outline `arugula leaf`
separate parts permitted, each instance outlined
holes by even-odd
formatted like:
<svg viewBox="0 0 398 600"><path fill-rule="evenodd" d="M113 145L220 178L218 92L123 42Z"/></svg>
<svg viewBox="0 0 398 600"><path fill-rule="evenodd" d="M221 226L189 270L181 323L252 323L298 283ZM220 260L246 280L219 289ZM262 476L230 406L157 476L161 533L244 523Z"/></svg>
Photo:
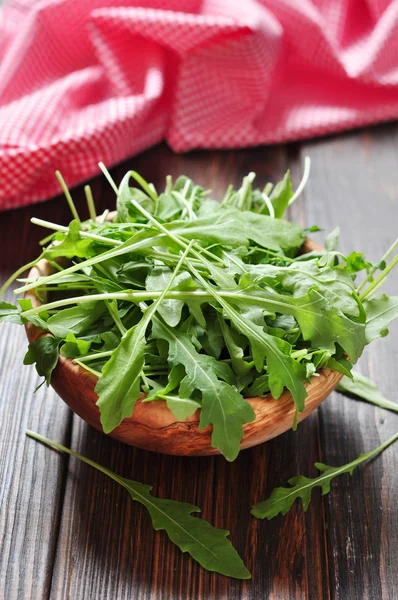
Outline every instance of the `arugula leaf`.
<svg viewBox="0 0 398 600"><path fill-rule="evenodd" d="M356 362L362 353L366 343L364 324L350 319L337 309L329 306L324 297L314 289L310 290L304 297L291 297L273 292L266 289L262 289L257 286L247 288L236 298L231 295L231 301L235 302L240 300L249 301L270 310L294 316L298 322L305 340L310 340L315 347L326 350L334 351L337 341L350 356L353 362Z"/></svg>
<svg viewBox="0 0 398 600"><path fill-rule="evenodd" d="M61 340L50 336L43 336L34 342L30 343L26 354L23 361L24 365L35 364L37 372L40 376L44 376L46 384L50 386L51 375L58 362L58 349Z"/></svg>
<svg viewBox="0 0 398 600"><path fill-rule="evenodd" d="M316 487L320 487L323 495L330 491L331 481L339 475L347 473L351 475L356 467L374 457L398 439L398 433L374 450L365 454L361 454L357 459L345 465L337 467L331 467L321 463L315 463L316 468L323 473L314 479L303 476L294 477L288 480L291 487L274 489L270 497L254 506L251 512L257 518L262 519L266 518L269 520L280 514L285 515L290 509L296 500L301 497L304 511L308 509L311 499L312 490Z"/></svg>
<svg viewBox="0 0 398 600"><path fill-rule="evenodd" d="M62 310L50 317L47 322L47 328L55 337L66 338L70 332L77 336L82 333L97 321L106 311L106 307L103 302L90 302Z"/></svg>
<svg viewBox="0 0 398 600"><path fill-rule="evenodd" d="M69 225L69 230L62 243L56 245L52 245L47 248L44 253L44 258L52 260L59 257L73 258L74 257L86 258L92 255L92 249L93 241L90 239L80 237L80 225L77 220L73 220Z"/></svg>
<svg viewBox="0 0 398 600"><path fill-rule="evenodd" d="M61 346L60 353L63 356L71 358L82 356L88 353L92 342L87 340L77 339L73 333L69 333L65 338L65 343Z"/></svg>
<svg viewBox="0 0 398 600"><path fill-rule="evenodd" d="M202 429L211 424L213 428L212 439L212 446L219 449L229 461L233 461L239 453L241 439L243 435L243 424L253 421L255 417L253 409L234 388L227 383L219 379L215 369L216 359L210 356L198 353L188 336L171 328L154 315L153 320L152 338L157 339L162 339L168 342L169 346L168 360L171 366L183 365L187 374L185 381L185 387L199 390L202 394L202 405L199 428Z"/></svg>
<svg viewBox="0 0 398 600"><path fill-rule="evenodd" d="M352 372L353 380L346 377L343 377L337 385L337 391L355 396L379 407L385 409L398 413L398 404L387 399L382 395L373 381L359 373L355 372Z"/></svg>
<svg viewBox="0 0 398 600"><path fill-rule="evenodd" d="M255 366L260 373L263 369L265 356L267 360L270 390L274 398L279 398L285 386L291 392L298 411L302 412L304 408L304 403L307 393L304 386L305 370L300 364L291 357L291 346L283 340L270 335L259 325L254 322L252 310L247 309L244 317L218 294L215 288L208 283L198 272L187 259L188 265L191 271L222 307L237 329L249 339Z"/></svg>
<svg viewBox="0 0 398 600"><path fill-rule="evenodd" d="M132 499L142 504L148 510L155 531L164 530L172 542L178 546L183 552L187 552L205 569L238 579L247 579L252 577L228 539L229 531L215 528L206 521L192 516L192 513L201 512L199 507L183 502L157 498L151 494L152 487L118 475L95 462L59 444L31 431L26 431L28 436L49 446L73 456L103 473L124 487L128 492Z"/></svg>
<svg viewBox="0 0 398 600"><path fill-rule="evenodd" d="M346 378L350 380L353 378L353 374L351 373L352 365L348 360L342 357L337 359L332 356L328 359L326 366L331 369L343 374L343 379Z"/></svg>
<svg viewBox="0 0 398 600"><path fill-rule="evenodd" d="M0 322L6 321L17 324L22 325L23 321L20 315L20 311L17 306L6 302L0 302Z"/></svg>
<svg viewBox="0 0 398 600"><path fill-rule="evenodd" d="M144 354L146 343L146 330L166 295L172 286L187 253L191 247L192 242L182 255L173 275L159 297L150 307L146 309L139 323L127 331L123 336L119 345L103 368L95 390L99 397L96 403L100 410L100 420L105 433L109 433L120 424L123 419L132 415L135 403L141 394L140 385L141 374L144 366Z"/></svg>
<svg viewBox="0 0 398 600"><path fill-rule="evenodd" d="M146 279L146 289L152 291L161 290L165 288L173 275L173 273L168 267L160 266L155 266ZM184 302L177 300L165 300L159 306L158 311L167 324L173 327L177 326L181 319L181 314ZM178 286L178 278L176 278L174 284Z"/></svg>
<svg viewBox="0 0 398 600"><path fill-rule="evenodd" d="M290 170L287 171L282 181L278 182L273 189L269 197L274 209L275 214L275 218L282 218L288 206L289 202L293 195L292 183L290 176Z"/></svg>
<svg viewBox="0 0 398 600"><path fill-rule="evenodd" d="M325 247L326 251L331 252L336 251L339 243L340 228L336 227L333 231L329 233L325 240Z"/></svg>
<svg viewBox="0 0 398 600"><path fill-rule="evenodd" d="M363 299L363 304L366 314L366 334L367 344L380 337L384 337L389 334L388 326L394 319L398 318L398 296L389 297L384 294L370 300Z"/></svg>
<svg viewBox="0 0 398 600"><path fill-rule="evenodd" d="M357 316L359 312L358 305L354 297L355 287L351 275L344 270L327 265L320 267L316 260L310 260L306 262L294 263L286 267L278 267L268 264L252 265L248 266L250 273L258 277L260 281L274 287L275 278L281 282L282 286L296 297L300 297L306 294L310 289L314 288L323 295L330 305L341 310L344 314Z"/></svg>
<svg viewBox="0 0 398 600"><path fill-rule="evenodd" d="M198 409L202 407L201 403L198 402L189 398L182 398L179 396L168 394L163 395L159 395L158 397L163 400L165 400L168 408L173 414L177 420L183 420L193 415Z"/></svg>
<svg viewBox="0 0 398 600"><path fill-rule="evenodd" d="M248 246L251 239L261 247L277 251L282 250L286 252L293 250L298 250L304 241L304 234L300 227L292 223L279 219L275 219L265 215L249 212L243 212L231 207L221 207L218 212L208 217L200 218L193 221L176 221L166 225L167 229L177 235L182 235L186 240L195 239L210 245L219 244L226 248L236 248L240 246Z"/></svg>

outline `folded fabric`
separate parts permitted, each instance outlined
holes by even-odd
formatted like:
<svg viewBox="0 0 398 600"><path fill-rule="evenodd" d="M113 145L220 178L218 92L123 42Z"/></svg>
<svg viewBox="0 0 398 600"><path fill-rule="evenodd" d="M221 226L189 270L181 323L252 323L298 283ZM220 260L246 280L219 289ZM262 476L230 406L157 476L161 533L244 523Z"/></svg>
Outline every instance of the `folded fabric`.
<svg viewBox="0 0 398 600"><path fill-rule="evenodd" d="M53 171L59 168L70 186L97 174L99 160L110 166L164 139L177 153L194 148L233 148L299 139L398 117L398 0L296 0L25 0L9 1L2 9L0 21L0 209L12 208L48 198L60 191Z"/></svg>

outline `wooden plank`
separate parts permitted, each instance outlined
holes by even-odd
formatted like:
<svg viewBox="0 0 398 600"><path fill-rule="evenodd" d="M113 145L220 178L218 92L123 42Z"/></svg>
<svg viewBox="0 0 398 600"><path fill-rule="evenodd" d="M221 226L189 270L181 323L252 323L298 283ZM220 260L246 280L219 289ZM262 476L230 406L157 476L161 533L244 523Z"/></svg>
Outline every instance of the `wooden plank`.
<svg viewBox="0 0 398 600"><path fill-rule="evenodd" d="M317 415L313 415L300 426L299 433L289 432L265 445L244 451L232 465L221 457L205 458L182 458L157 455L124 446L96 432L74 416L71 444L73 448L124 476L153 485L155 494L196 504L202 508L202 515L215 525L232 530L231 539L253 573L252 581L241 582L206 572L172 546L163 533L154 533L143 508L132 502L124 490L89 467L74 460L70 461L50 598L54 600L74 598L160 600L227 598L231 600L267 598L286 600L328 598L328 572L324 542L325 534L320 497L314 499L313 510L305 515L298 506L286 517L260 523L250 516L250 505L269 494L273 487L283 483L296 472L308 472L319 455L319 424ZM229 182L238 183L249 170L257 170L259 183L282 176L287 166L287 153L280 147L232 152L196 152L185 155L174 155L163 145L127 162L112 172L118 182L128 168L134 168L157 185L162 183L166 174L178 175L184 172L206 187L212 187L218 198ZM101 199L101 209L114 202L111 191ZM299 153L290 150L289 160L294 165ZM297 209L296 216L304 219Z"/></svg>
<svg viewBox="0 0 398 600"><path fill-rule="evenodd" d="M300 153L310 155L312 160L312 174L302 203L306 212L306 222L331 230L338 223L341 227L341 249L345 254L354 249L365 252L370 261L378 261L397 236L398 208L398 171L396 167L398 156L398 126L390 125L313 142L303 146ZM335 481L332 492L324 501L327 528L331 591L334 598L356 600L383 598L398 598L398 556L396 550L398 539L397 503L398 487L398 447L394 445L372 463L354 473L352 478L345 476ZM322 453L318 458L330 465L344 464L363 452L371 450L395 433L398 426L397 416L365 404L334 394L320 409ZM374 342L366 351L357 368L364 374L372 377L388 398L397 402L398 376L398 327L396 323L391 326L389 337ZM398 278L395 272L382 291L398 294Z"/></svg>

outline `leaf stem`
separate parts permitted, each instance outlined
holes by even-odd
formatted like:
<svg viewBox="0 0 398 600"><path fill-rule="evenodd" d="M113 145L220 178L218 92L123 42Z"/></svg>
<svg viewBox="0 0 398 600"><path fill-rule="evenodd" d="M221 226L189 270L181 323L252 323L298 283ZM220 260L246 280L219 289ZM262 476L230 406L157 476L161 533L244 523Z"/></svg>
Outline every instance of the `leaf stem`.
<svg viewBox="0 0 398 600"><path fill-rule="evenodd" d="M26 264L22 266L16 271L8 278L0 289L0 298L12 283L23 273L27 270L30 269L36 265L38 261L42 259L44 255L44 251L37 258Z"/></svg>
<svg viewBox="0 0 398 600"><path fill-rule="evenodd" d="M377 265L373 267L368 275L357 288L357 293L361 292L360 291L366 284L369 280L369 277L372 277L375 272L377 271L378 267ZM389 248L384 255L380 260L378 264L379 264L385 261L388 257L395 249L398 245L398 237Z"/></svg>
<svg viewBox="0 0 398 600"><path fill-rule="evenodd" d="M73 200L70 193L65 181L59 170L55 171L55 175L63 191L67 201L73 217L76 220L80 223L81 222L76 208Z"/></svg>
<svg viewBox="0 0 398 600"><path fill-rule="evenodd" d="M394 267L398 262L398 254L392 260L373 282L359 295L359 299L362 300L366 298L379 284L387 275Z"/></svg>
<svg viewBox="0 0 398 600"><path fill-rule="evenodd" d="M114 246L121 246L124 242L114 239L109 238L81 230L79 233L82 237L92 239L99 242ZM31 217L31 222L36 225L44 227L55 231L59 231L65 233L69 233L69 227L60 225L44 220L35 217Z"/></svg>
<svg viewBox="0 0 398 600"><path fill-rule="evenodd" d="M97 469L112 479L120 484L122 483L120 479L116 474L104 467L99 464L64 446L41 435L30 430L26 430L26 435L31 438L41 442L48 446L66 453Z"/></svg>
<svg viewBox="0 0 398 600"><path fill-rule="evenodd" d="M86 185L84 188L85 195L90 217L92 221L96 221L97 217L94 200L93 198L92 191L90 185Z"/></svg>

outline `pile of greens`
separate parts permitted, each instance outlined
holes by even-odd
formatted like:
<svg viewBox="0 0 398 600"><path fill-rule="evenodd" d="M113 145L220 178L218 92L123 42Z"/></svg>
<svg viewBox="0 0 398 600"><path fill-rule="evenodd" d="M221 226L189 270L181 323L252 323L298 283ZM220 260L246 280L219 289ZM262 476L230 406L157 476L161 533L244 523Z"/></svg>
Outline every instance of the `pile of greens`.
<svg viewBox="0 0 398 600"><path fill-rule="evenodd" d="M103 164L102 168L116 194L116 216L110 221L107 212L97 217L90 189L86 187L90 219L82 223L61 175L57 174L74 217L68 227L37 219L31 221L54 232L42 241L43 250L38 259L16 271L0 292L43 257L53 265L53 274L33 280L22 279L17 294L33 290L43 304L35 308L29 299L19 300L19 306L0 302L0 319L22 324L30 322L51 334L29 344L24 364L34 364L48 385L60 354L71 359L99 377L96 389L103 431L108 433L133 413L136 400L144 393L146 402L165 402L177 419L185 419L200 409L199 429L212 425L212 444L231 462L238 454L244 426L256 417L245 397L271 395L277 399L286 387L291 393L297 412L292 427L296 427L298 414L305 409L306 384L323 366L341 372L349 383L352 368L369 342L388 333L387 326L398 314L398 297L374 296L398 260L398 255L386 264L397 245L396 241L377 264L372 264L356 251L345 257L338 249L338 229L327 236L324 250L303 253L302 248L308 231L283 219L286 209L302 191L308 171L294 194L289 171L278 185L267 184L264 189L253 189L254 172L245 177L238 191L229 186L221 203L209 198L209 193L184 175L174 182L167 176L165 189L160 194L135 171L127 172L118 189ZM253 515L262 518L286 513L298 496L307 508L313 487L320 486L325 494L333 477L352 470L396 439L397 435L377 449L344 467L335 468L317 464L323 474L313 481L303 477L290 480L291 488L277 488L269 499L253 508ZM178 532L178 545L189 552L207 568L238 577L248 577L248 573L223 533L218 533L219 553L229 555L229 568L202 556L202 540L196 555L187 541L198 524L189 514L197 507L182 505L180 516L187 527L187 539ZM165 528L166 507L157 528L149 487L114 476L141 503L145 498L156 529ZM172 522L178 521L176 502L156 500L171 503ZM203 534L211 543L213 533L208 529ZM132 178L141 187L130 187ZM363 275L361 284L356 282L359 273Z"/></svg>

